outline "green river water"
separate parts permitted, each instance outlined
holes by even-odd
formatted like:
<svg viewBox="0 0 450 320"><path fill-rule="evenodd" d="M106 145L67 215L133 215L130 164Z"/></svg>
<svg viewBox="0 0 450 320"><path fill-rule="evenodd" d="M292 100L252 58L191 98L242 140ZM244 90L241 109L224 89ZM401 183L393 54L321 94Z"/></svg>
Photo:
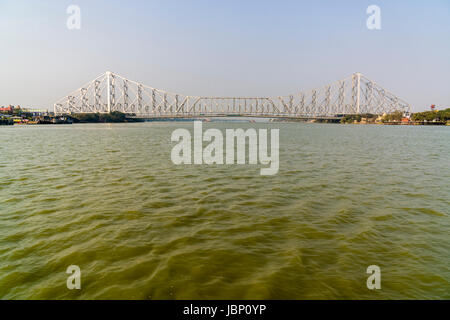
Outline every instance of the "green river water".
<svg viewBox="0 0 450 320"><path fill-rule="evenodd" d="M275 176L260 176L260 165L174 165L171 161L171 132L179 127L193 129L193 123L148 123L127 124L89 124L0 127L0 298L5 299L403 299L450 299L450 127L353 125L288 123L207 123L203 128L280 128L280 170ZM68 290L66 268L75 264L81 268L81 290ZM366 268L377 264L381 269L381 290L368 290Z"/></svg>

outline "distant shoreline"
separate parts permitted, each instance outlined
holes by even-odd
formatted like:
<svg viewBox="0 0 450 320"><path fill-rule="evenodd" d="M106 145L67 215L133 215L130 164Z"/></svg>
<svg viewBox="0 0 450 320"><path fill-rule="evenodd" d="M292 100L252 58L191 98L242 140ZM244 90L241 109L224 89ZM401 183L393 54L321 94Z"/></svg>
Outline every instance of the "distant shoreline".
<svg viewBox="0 0 450 320"><path fill-rule="evenodd" d="M262 122L247 120L222 120L206 121L205 119L199 118L197 119L128 119L121 121L79 121L55 123L47 122L49 123L37 123L33 122L25 123L0 122L0 126L29 126L52 125L60 125L83 124L101 124L124 123L162 122L168 122L172 123L179 122L188 122L201 121L205 122L228 123L294 123L317 124L328 124L353 125L375 125L398 126L450 126L450 123L438 122L410 122L406 123L398 122L376 123L345 123L337 122L315 121L273 119L273 121Z"/></svg>
<svg viewBox="0 0 450 320"><path fill-rule="evenodd" d="M215 122L238 122L261 123L281 123L285 122L293 123L297 122L304 123L323 123L346 124L355 124L368 125L372 124L385 125L410 125L417 126L419 125L450 126L450 109L445 109L447 110L416 113L409 116L397 111L393 113L380 115L370 114L360 114L338 115L334 117L314 118L305 118L293 117L283 115L278 117L253 117L245 115L215 116L209 116L205 114L190 117L176 116L169 116L165 117L163 115L145 118L138 117L134 114L127 114L116 111L109 113L84 113L61 115L50 114L48 115L27 116L27 112L23 115L3 115L0 121L0 125L27 125L50 124L94 123L125 123L148 122L190 122L194 121Z"/></svg>

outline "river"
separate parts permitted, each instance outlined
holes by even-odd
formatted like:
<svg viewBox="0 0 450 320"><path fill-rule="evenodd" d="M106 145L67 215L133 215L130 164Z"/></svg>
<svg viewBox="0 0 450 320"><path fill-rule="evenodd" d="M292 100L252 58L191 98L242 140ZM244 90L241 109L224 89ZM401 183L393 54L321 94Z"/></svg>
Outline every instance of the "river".
<svg viewBox="0 0 450 320"><path fill-rule="evenodd" d="M279 172L272 176L260 176L260 165L174 165L171 161L171 132L178 128L192 129L193 123L148 122L123 124L86 124L0 127L0 298L7 299L450 299L450 127L354 125L293 123L204 123L204 128L280 128ZM366 268L375 264L381 269L381 290L368 290ZM81 270L81 290L68 290L66 268L76 264Z"/></svg>

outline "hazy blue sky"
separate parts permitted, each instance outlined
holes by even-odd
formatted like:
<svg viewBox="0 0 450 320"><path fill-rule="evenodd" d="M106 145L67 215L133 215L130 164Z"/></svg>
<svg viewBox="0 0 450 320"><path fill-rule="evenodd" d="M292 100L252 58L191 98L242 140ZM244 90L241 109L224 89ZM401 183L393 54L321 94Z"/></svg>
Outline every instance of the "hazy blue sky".
<svg viewBox="0 0 450 320"><path fill-rule="evenodd" d="M376 0L316 1L245 1L185 0L173 1L39 0L0 0L0 105L11 104L37 108L52 108L55 101L108 70L157 88L189 95L242 96L268 96L285 95L321 86L348 76L355 72L361 72L412 104L414 111L423 110L433 104L450 107L450 0L417 1L413 0L380 1ZM381 7L382 29L377 32L366 29L366 9L371 3ZM81 30L67 30L67 8L71 3L81 7Z"/></svg>

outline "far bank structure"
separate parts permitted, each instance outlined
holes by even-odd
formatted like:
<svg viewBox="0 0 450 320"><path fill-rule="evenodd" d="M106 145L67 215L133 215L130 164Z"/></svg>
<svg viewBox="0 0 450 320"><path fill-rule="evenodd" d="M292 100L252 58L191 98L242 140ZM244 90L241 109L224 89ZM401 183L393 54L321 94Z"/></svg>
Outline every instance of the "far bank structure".
<svg viewBox="0 0 450 320"><path fill-rule="evenodd" d="M0 125L25 125L48 124L96 123L142 122L147 119L138 118L133 114L127 114L117 111L113 111L109 113L75 113L64 115L56 115L52 112L38 110L9 105L8 107L0 107ZM309 119L277 118L271 119L271 121L278 122L308 122L331 123L354 124L374 124L397 125L450 125L450 108L442 110L435 110L416 113L406 116L400 111L396 111L392 113L385 113L381 115L372 114L368 113L364 114L344 115L331 119ZM200 114L197 118L189 119L192 120L207 120L208 118ZM237 119L237 115L227 117ZM168 118L163 121L169 121L172 119ZM175 118L172 120L180 120ZM154 121L158 119L150 119Z"/></svg>

